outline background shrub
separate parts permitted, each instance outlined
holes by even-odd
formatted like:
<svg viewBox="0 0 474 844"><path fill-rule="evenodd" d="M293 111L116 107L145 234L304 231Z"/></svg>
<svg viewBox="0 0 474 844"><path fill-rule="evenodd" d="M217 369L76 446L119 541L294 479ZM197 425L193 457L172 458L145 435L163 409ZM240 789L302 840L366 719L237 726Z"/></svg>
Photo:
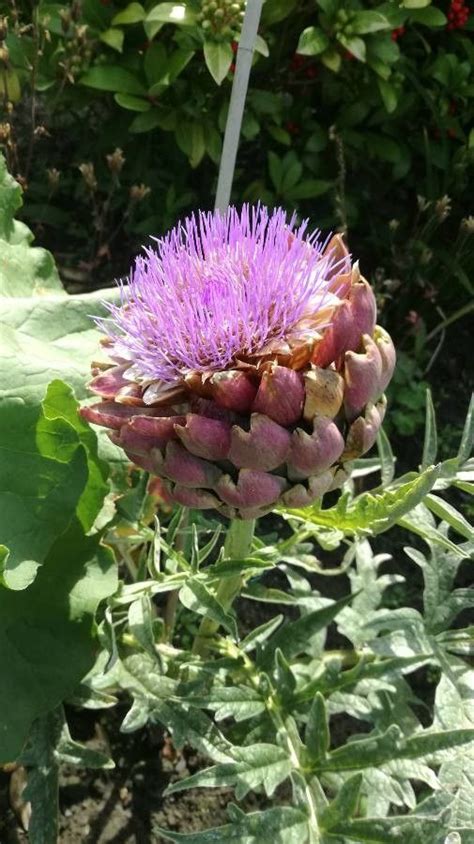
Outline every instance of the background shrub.
<svg viewBox="0 0 474 844"><path fill-rule="evenodd" d="M422 420L426 376L445 336L441 326L472 308L473 229L468 178L474 160L472 19L464 0L427 6L425 0L387 2L266 0L253 68L233 194L235 203L258 200L295 209L319 228L346 230L350 247L378 289L379 305L402 353L393 392L398 403L391 420L401 434L411 434ZM179 216L194 208L212 206L243 5L229 0L190 0L186 3L116 2L109 0L75 0L71 3L40 3L31 11L30 3L3 4L1 63L4 114L0 134L9 167L25 186L24 217L55 255L71 292L105 284L127 271L132 256L149 235L164 232Z"/></svg>

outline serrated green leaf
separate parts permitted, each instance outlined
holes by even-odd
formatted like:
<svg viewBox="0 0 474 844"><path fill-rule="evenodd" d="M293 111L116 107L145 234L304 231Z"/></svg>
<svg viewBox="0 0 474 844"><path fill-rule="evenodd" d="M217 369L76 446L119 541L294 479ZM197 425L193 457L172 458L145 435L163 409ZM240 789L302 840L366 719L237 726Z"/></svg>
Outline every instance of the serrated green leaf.
<svg viewBox="0 0 474 844"><path fill-rule="evenodd" d="M288 807L275 807L265 811L246 814L240 812L232 823L202 832L185 834L172 832L159 827L154 830L166 839L183 844L231 844L261 844L265 841L270 841L274 844L302 844L306 837L308 825L307 813L298 808Z"/></svg>
<svg viewBox="0 0 474 844"><path fill-rule="evenodd" d="M323 510L319 503L305 509L288 509L280 508L280 512L296 517L309 527L312 523L334 528L350 534L377 534L386 530L412 510L425 496L431 489L440 473L440 466L430 468L399 486L361 494L351 501L348 497L341 496L336 506Z"/></svg>
<svg viewBox="0 0 474 844"><path fill-rule="evenodd" d="M282 748L272 744L261 743L233 749L232 754L237 763L236 768L236 787L235 791L237 799L241 800L251 790L255 790L262 787L268 797L272 796L275 790L290 774L293 764L287 752Z"/></svg>
<svg viewBox="0 0 474 844"><path fill-rule="evenodd" d="M86 746L73 740L70 735L69 728L66 721L64 721L61 733L55 749L56 755L59 762L76 766L97 769L112 769L116 766L113 761L109 756L102 752Z"/></svg>
<svg viewBox="0 0 474 844"><path fill-rule="evenodd" d="M227 611L202 581L196 578L190 578L180 590L180 601L189 609L201 615L207 616L222 626L236 639L238 638L238 632L235 618L231 611Z"/></svg>
<svg viewBox="0 0 474 844"><path fill-rule="evenodd" d="M173 733L173 738L177 746L182 746L186 741L192 744L216 763L233 761L231 753L232 746L204 712L191 708L185 701L180 701L178 694L179 690L177 682L159 672L155 661L146 654L128 656L122 663L125 674L119 679L122 686L131 690L134 695L146 700L150 710L151 717L161 723Z"/></svg>
<svg viewBox="0 0 474 844"><path fill-rule="evenodd" d="M452 827L474 829L474 742L450 751L446 754L442 753L440 758L439 779L443 788L448 790L453 797L449 810L449 822ZM435 703L435 728L474 727L474 671L462 661L451 661L448 673L443 674L436 690Z"/></svg>
<svg viewBox="0 0 474 844"><path fill-rule="evenodd" d="M236 781L236 767L235 763L225 763L220 765L216 765L197 772L197 773L169 785L166 790L166 795L178 793L193 788L217 788L234 786Z"/></svg>
<svg viewBox="0 0 474 844"><path fill-rule="evenodd" d="M321 825L323 829L329 831L335 826L349 819L356 812L362 780L362 774L356 774L344 782L339 792L335 798L323 812L321 816Z"/></svg>
<svg viewBox="0 0 474 844"><path fill-rule="evenodd" d="M291 699L296 687L296 679L289 664L285 658L280 648L278 648L275 653L274 662L274 676L279 695L283 703L287 699Z"/></svg>
<svg viewBox="0 0 474 844"><path fill-rule="evenodd" d="M455 729L438 732L427 730L406 739L401 755L404 758L423 759L439 752L451 749L469 743L474 742L474 727L465 729Z"/></svg>
<svg viewBox="0 0 474 844"><path fill-rule="evenodd" d="M174 702L169 704L157 699L152 708L152 716L172 732L174 741L179 748L189 742L215 762L229 762L232 758L232 746L207 716L202 712Z"/></svg>
<svg viewBox="0 0 474 844"><path fill-rule="evenodd" d="M257 661L265 667L271 663L276 649L280 648L283 654L289 659L304 651L310 644L312 637L325 628L352 599L352 594L318 610L305 614L295 622L291 622L280 627L266 643L262 649L261 658Z"/></svg>
<svg viewBox="0 0 474 844"><path fill-rule="evenodd" d="M451 552L461 559L471 556L468 552L453 542L447 537L434 525L426 518L426 512L430 516L430 511L423 504L419 504L411 511L401 519L397 520L399 525L420 536L428 542L438 545Z"/></svg>
<svg viewBox="0 0 474 844"><path fill-rule="evenodd" d="M0 492L0 534L9 551L8 558L4 560L2 582L11 589L22 590L32 582L58 536L68 527L75 515L79 500L85 489L88 478L87 457L85 451L76 439L74 452L67 461L58 460L48 449L48 444L38 448L35 442L36 428L43 417L40 408L27 412L18 400L11 400L0 403L0 447L2 451L2 488Z"/></svg>
<svg viewBox="0 0 474 844"><path fill-rule="evenodd" d="M393 723L384 733L358 739L344 745L331 752L325 759L320 760L317 767L321 770L342 771L349 771L369 767L377 766L398 756L403 745L403 739L401 729Z"/></svg>
<svg viewBox="0 0 474 844"><path fill-rule="evenodd" d="M148 653L159 662L159 658L155 642L155 634L153 624L153 615L152 604L149 595L145 594L130 604L128 612L128 619L130 632L144 649Z"/></svg>
<svg viewBox="0 0 474 844"><path fill-rule="evenodd" d="M262 645L273 633L280 625L283 620L284 616L280 614L256 628L244 638L240 644L241 650L246 653L249 653L257 647Z"/></svg>
<svg viewBox="0 0 474 844"><path fill-rule="evenodd" d="M437 818L429 819L416 819L410 816L392 818L378 818L356 819L349 822L338 824L331 829L331 835L347 836L348 839L369 844L395 844L401 842L408 844L441 844L439 836L439 822Z"/></svg>
<svg viewBox="0 0 474 844"><path fill-rule="evenodd" d="M203 696L187 696L187 702L193 706L210 709L214 712L217 721L232 717L238 722L260 714L265 708L264 702L258 693L251 688L244 686L220 686L216 685Z"/></svg>
<svg viewBox="0 0 474 844"><path fill-rule="evenodd" d="M459 534L469 540L474 542L474 529L471 525L457 509L440 497L430 493L425 497L425 504L436 516L444 521Z"/></svg>
<svg viewBox="0 0 474 844"><path fill-rule="evenodd" d="M324 759L329 748L330 739L328 719L325 702L323 696L317 692L308 715L308 719L305 732L305 743L308 751L313 761L317 762L321 759Z"/></svg>
<svg viewBox="0 0 474 844"><path fill-rule="evenodd" d="M42 404L26 404L22 396L0 398L0 445L2 452L2 486L0 490L0 534L10 553L3 563L3 583L13 589L22 589L29 585L59 535L77 518L86 532L90 530L99 512L108 489L106 483L108 467L98 456L96 435L78 415L78 406L69 387L61 381L54 381L49 386Z"/></svg>

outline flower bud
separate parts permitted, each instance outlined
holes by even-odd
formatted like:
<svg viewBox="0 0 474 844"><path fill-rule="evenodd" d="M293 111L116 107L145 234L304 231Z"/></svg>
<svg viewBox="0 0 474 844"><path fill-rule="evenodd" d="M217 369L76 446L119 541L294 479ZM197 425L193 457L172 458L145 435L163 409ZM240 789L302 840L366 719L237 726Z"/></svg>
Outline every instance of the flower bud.
<svg viewBox="0 0 474 844"><path fill-rule="evenodd" d="M395 367L395 351L389 335L375 324L376 306L374 294L351 259L339 234L325 248L288 221L284 212L245 208L240 212L230 208L224 218L219 214L191 218L159 242L159 251L138 259L120 306L110 304L111 318L100 323L108 333L104 346L113 363L95 366L91 389L101 397L99 403L82 411L83 418L108 428L110 437L134 463L160 478L170 499L185 506L217 510L222 517L248 519L265 515L276 503L291 507L306 507L326 492L340 487L348 477L344 464L366 452L373 445L384 416L386 402L383 394ZM84 178L94 185L93 165L82 165Z"/></svg>
<svg viewBox="0 0 474 844"><path fill-rule="evenodd" d="M123 155L123 151L117 147L113 153L106 155L107 165L109 170L116 175L120 173L125 163L125 159Z"/></svg>

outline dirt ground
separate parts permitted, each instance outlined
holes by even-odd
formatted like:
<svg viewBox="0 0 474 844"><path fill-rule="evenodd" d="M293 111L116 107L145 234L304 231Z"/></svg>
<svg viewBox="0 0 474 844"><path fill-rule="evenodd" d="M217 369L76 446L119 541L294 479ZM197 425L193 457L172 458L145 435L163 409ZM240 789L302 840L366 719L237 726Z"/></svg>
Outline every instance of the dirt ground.
<svg viewBox="0 0 474 844"><path fill-rule="evenodd" d="M206 763L191 752L177 754L168 738L159 729L151 728L128 735L118 733L117 712L102 714L69 710L67 714L75 738L96 749L106 750L108 744L116 765L115 770L93 771L64 766L60 776L60 831L59 844L160 844L166 840L155 830L159 827L182 832L191 832L227 823L226 805L233 799L232 789L196 789L164 798L163 793L169 782L188 776ZM9 796L9 776L3 772L0 776L0 844L27 844L28 837L11 807ZM241 806L248 812L262 807L262 801L249 797Z"/></svg>

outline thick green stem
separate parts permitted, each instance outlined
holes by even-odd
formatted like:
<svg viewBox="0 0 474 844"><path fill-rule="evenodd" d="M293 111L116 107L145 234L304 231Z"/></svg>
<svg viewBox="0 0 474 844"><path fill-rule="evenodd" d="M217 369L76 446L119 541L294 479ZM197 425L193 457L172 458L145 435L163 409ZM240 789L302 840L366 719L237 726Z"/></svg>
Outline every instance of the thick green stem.
<svg viewBox="0 0 474 844"><path fill-rule="evenodd" d="M224 546L225 559L242 559L246 557L251 547L255 526L255 520L233 520L230 524ZM216 598L224 608L229 608L238 594L242 584L242 577L239 575L234 577L222 578L216 592ZM206 617L202 621L193 646L193 652L202 655L206 652L209 641L218 629L218 623L210 618Z"/></svg>

